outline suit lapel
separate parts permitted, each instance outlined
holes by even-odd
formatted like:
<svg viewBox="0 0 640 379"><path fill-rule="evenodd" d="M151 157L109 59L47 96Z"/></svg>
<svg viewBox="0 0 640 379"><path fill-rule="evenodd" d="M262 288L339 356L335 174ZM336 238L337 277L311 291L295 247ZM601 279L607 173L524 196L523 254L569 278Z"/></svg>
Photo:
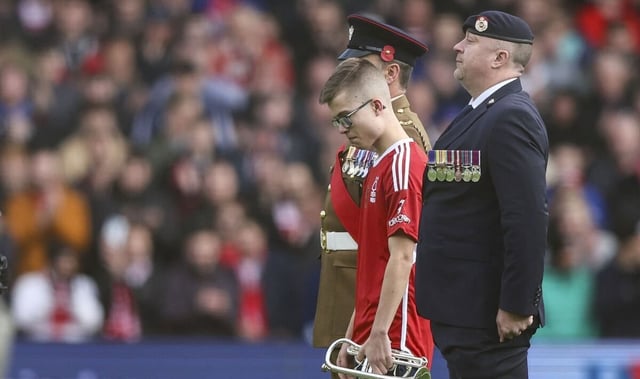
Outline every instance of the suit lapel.
<svg viewBox="0 0 640 379"><path fill-rule="evenodd" d="M516 79L499 89L490 96L480 105L465 115L456 117L440 137L436 143L433 149L447 149L451 144L468 130L476 121L481 116L492 106L506 95L522 91L520 80Z"/></svg>

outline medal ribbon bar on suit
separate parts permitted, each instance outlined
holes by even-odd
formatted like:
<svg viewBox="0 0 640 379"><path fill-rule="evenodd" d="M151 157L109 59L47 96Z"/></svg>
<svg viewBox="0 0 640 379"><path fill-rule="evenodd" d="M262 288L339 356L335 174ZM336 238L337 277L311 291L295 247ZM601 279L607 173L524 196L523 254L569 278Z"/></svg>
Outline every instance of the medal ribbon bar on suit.
<svg viewBox="0 0 640 379"><path fill-rule="evenodd" d="M477 182L480 180L481 174L481 151L477 150L473 150L472 153L472 170L471 181L473 182Z"/></svg>
<svg viewBox="0 0 640 379"><path fill-rule="evenodd" d="M429 150L427 153L427 170L426 177L428 181L465 182L478 182L481 177L481 150Z"/></svg>
<svg viewBox="0 0 640 379"><path fill-rule="evenodd" d="M455 177L454 161L455 155L455 151L453 150L447 150L446 155L446 176L445 181L450 182L454 181Z"/></svg>
<svg viewBox="0 0 640 379"><path fill-rule="evenodd" d="M444 181L446 178L446 150L436 150L436 177L438 181Z"/></svg>
<svg viewBox="0 0 640 379"><path fill-rule="evenodd" d="M462 178L464 182L468 182L471 181L471 160L470 151L466 150L462 151L462 168L463 166Z"/></svg>
<svg viewBox="0 0 640 379"><path fill-rule="evenodd" d="M427 152L427 156L428 160L427 163L428 167L427 172L427 179L432 182L436 180L436 173L435 166L436 158L435 160L436 155L436 151L434 150L428 150Z"/></svg>
<svg viewBox="0 0 640 379"><path fill-rule="evenodd" d="M335 212L340 221L350 235L358 242L359 220L359 208L348 192L343 179L341 170L339 169L340 165L340 156L344 149L344 147L337 152L330 183L331 183L331 189L330 193L333 206Z"/></svg>
<svg viewBox="0 0 640 379"><path fill-rule="evenodd" d="M456 182L460 182L462 180L461 161L461 151L459 150L455 150L455 163L454 174L454 178Z"/></svg>

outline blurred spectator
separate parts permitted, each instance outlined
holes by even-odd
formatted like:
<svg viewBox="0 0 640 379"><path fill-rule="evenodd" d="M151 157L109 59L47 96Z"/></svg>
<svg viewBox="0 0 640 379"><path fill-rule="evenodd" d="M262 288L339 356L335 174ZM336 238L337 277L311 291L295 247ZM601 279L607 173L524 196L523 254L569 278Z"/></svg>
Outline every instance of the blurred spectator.
<svg viewBox="0 0 640 379"><path fill-rule="evenodd" d="M575 192L581 194L588 204L590 214L589 216L598 228L605 228L608 226L607 219L607 205L603 196L595 186L588 182L585 176L587 163L584 151L578 145L567 143L557 145L552 149L547 174L548 200L553 203L553 197L556 192L564 193L569 192Z"/></svg>
<svg viewBox="0 0 640 379"><path fill-rule="evenodd" d="M605 48L610 26L618 24L624 26L632 37L631 42L637 52L640 52L640 14L637 9L637 4L632 0L598 0L584 3L583 2L576 15L576 23L581 33L593 48Z"/></svg>
<svg viewBox="0 0 640 379"><path fill-rule="evenodd" d="M50 265L42 270L23 274L18 277L12 290L12 311L17 327L23 335L30 339L45 342L82 342L94 338L98 333L103 320L103 309L98 297L98 292L95 282L89 277L79 273L80 266L79 255L70 246L51 244L50 257Z"/></svg>
<svg viewBox="0 0 640 379"><path fill-rule="evenodd" d="M111 104L117 111L118 124L121 132L125 135L130 135L130 125L133 119L134 115L140 111L144 104L144 95L140 87L139 77L137 69L136 58L135 42L125 37L112 37L103 43L99 58L102 62L104 74L113 80L115 92Z"/></svg>
<svg viewBox="0 0 640 379"><path fill-rule="evenodd" d="M151 231L154 243L155 259L165 263L178 259L180 229L176 226L178 218L175 206L166 192L166 188L158 185L158 181L154 179L152 167L148 157L142 151L132 150L117 180L114 199L118 206L120 213L129 219L145 224Z"/></svg>
<svg viewBox="0 0 640 379"><path fill-rule="evenodd" d="M295 77L299 79L303 78L302 74L309 63L316 55L327 55L335 58L344 49L348 28L346 21L346 15L339 1L335 0L296 0L294 4L277 2L272 2L271 7L282 28L282 39L290 46L296 71Z"/></svg>
<svg viewBox="0 0 640 379"><path fill-rule="evenodd" d="M223 266L235 269L242 258L242 253L239 248L237 238L238 230L242 228L244 224L248 222L249 218L243 205L239 201L233 200L219 204L213 217L213 227L220 236L221 248L219 263Z"/></svg>
<svg viewBox="0 0 640 379"><path fill-rule="evenodd" d="M145 25L146 7L146 0L112 0L109 9L109 25L111 34L118 33L132 40L136 40L140 35Z"/></svg>
<svg viewBox="0 0 640 379"><path fill-rule="evenodd" d="M594 135L592 130L593 126L582 122L580 114L582 107L582 100L577 91L569 89L559 89L551 95L546 107L543 108L543 115L551 147L554 147L560 144L570 144L589 149L588 148L597 144L597 139L593 141Z"/></svg>
<svg viewBox="0 0 640 379"><path fill-rule="evenodd" d="M640 204L635 202L636 215L635 221L625 218L626 224L617 227L617 234L620 240L620 248L614 260L598 274L596 284L595 305L594 309L598 324L601 337L610 338L640 338L640 282Z"/></svg>
<svg viewBox="0 0 640 379"><path fill-rule="evenodd" d="M65 182L62 175L60 161L57 152L45 149L41 149L34 152L31 157L29 171L31 187L11 196L6 203L6 223L10 234L17 244L17 273L40 270L47 266L46 251L50 242L55 240L70 246L79 254L89 246L92 228L88 203L84 197Z"/></svg>
<svg viewBox="0 0 640 379"><path fill-rule="evenodd" d="M401 3L399 7L399 19L397 24L410 35L414 38L424 43L429 44L434 40L434 35L432 34L433 26L437 21L434 15L434 6L432 1L416 0L406 0ZM412 73L417 77L421 77L421 72ZM452 47L455 43L448 46ZM454 35L458 34L457 30Z"/></svg>
<svg viewBox="0 0 640 379"><path fill-rule="evenodd" d="M21 35L27 44L36 48L51 41L54 27L54 5L52 0L20 0L16 2L17 16L21 31Z"/></svg>
<svg viewBox="0 0 640 379"><path fill-rule="evenodd" d="M589 53L588 48L582 37L575 28L570 15L566 9L559 5L548 6L551 2L543 0L537 1L520 2L522 6L530 10L530 18L536 18L540 27L536 34L535 52L532 61L523 77L523 85L538 103L545 104L550 101L556 91L571 91L577 93L585 93L588 83L584 70L584 66ZM542 15L534 15L536 7L543 9Z"/></svg>
<svg viewBox="0 0 640 379"><path fill-rule="evenodd" d="M594 337L596 332L591 312L594 292L594 275L592 269L588 267L586 262L588 258L579 241L575 240L572 235L567 234L566 222L563 222L564 212L571 203L576 204L577 198L568 196L564 207L559 206L556 212L551 216L548 235L550 256L545 271L542 284L543 293L545 304L545 326L537 331L536 338L557 339L576 339ZM557 203L562 200L556 198Z"/></svg>
<svg viewBox="0 0 640 379"><path fill-rule="evenodd" d="M640 118L630 119L625 117L617 124L619 135L615 154L623 173L613 185L608 200L609 211L612 215L611 229L618 237L621 243L627 241L635 229L640 218Z"/></svg>
<svg viewBox="0 0 640 379"><path fill-rule="evenodd" d="M162 128L159 132L159 134L154 137L149 146L138 146L142 149L148 147L147 154L153 166L154 176L159 176L166 173L167 169L177 161L186 155L190 140L189 137L193 126L198 123L203 116L205 106L198 96L175 93L168 100L163 109L162 121ZM170 174L165 177L159 179L170 179Z"/></svg>
<svg viewBox="0 0 640 379"><path fill-rule="evenodd" d="M142 322L139 307L132 287L127 282L127 271L131 263L131 259L127 249L127 242L131 227L129 222L123 215L114 215L105 221L101 230L99 252L102 264L102 271L95 274L100 292L100 298L105 310L105 320L102 335L105 339L117 341L132 342L139 340L142 335Z"/></svg>
<svg viewBox="0 0 640 379"><path fill-rule="evenodd" d="M279 38L280 31L279 27L271 15L263 13L251 6L242 5L235 8L230 14L227 20L228 34L225 44L217 45L223 47L214 54L212 65L212 74L232 80L247 90L260 95L266 94L273 91L284 92L291 90L294 84L294 71L291 58L288 50ZM237 70L242 66L244 70Z"/></svg>
<svg viewBox="0 0 640 379"><path fill-rule="evenodd" d="M319 242L318 228L320 220L318 216L321 209L322 201L321 192L314 182L308 167L301 164L293 163L285 166L277 179L280 184L279 195L271 205L270 211L271 219L270 251L265 270L265 292L271 331L273 335L283 338L298 337L313 318L315 310L315 295L318 281L316 275L320 266L315 252Z"/></svg>
<svg viewBox="0 0 640 379"><path fill-rule="evenodd" d="M29 166L29 158L28 153L25 148L20 145L9 144L4 146L0 152L0 203L5 204L7 199L18 193L26 191L30 183L28 164Z"/></svg>
<svg viewBox="0 0 640 379"><path fill-rule="evenodd" d="M167 14L160 10L152 8L147 11L144 23L140 24L142 28L141 37L137 40L136 49L137 65L141 78L146 85L150 86L167 73L169 69L171 57L171 50L174 37L175 31ZM128 4L138 1L118 0L118 3L124 3Z"/></svg>
<svg viewBox="0 0 640 379"><path fill-rule="evenodd" d="M206 116L211 121L211 127L215 129L217 148L222 152L234 151L237 143L232 116L232 112L240 110L246 105L247 94L244 90L231 82L213 77L206 77L192 62L186 61L174 63L170 75L157 81L150 90L148 101L142 110L135 117L131 132L131 139L134 144L140 146L147 146L162 134L162 130L172 127L161 122L165 107L171 108L170 99L195 97L200 101ZM182 127L190 127L189 123ZM164 132L167 137L170 133Z"/></svg>
<svg viewBox="0 0 640 379"><path fill-rule="evenodd" d="M70 80L69 73L65 64L65 57L61 51L52 46L47 46L39 50L36 57L33 87L32 91L35 110L34 118L36 124L35 139L40 143L45 143L55 147L75 130L77 115L81 102L81 94L77 84Z"/></svg>
<svg viewBox="0 0 640 379"><path fill-rule="evenodd" d="M323 55L314 56L309 62L300 80L300 92L294 98L294 113L292 121L294 130L298 133L304 135L306 154L315 158L307 161L311 166L314 176L320 183L328 183L328 169L333 163L335 158L334 153L344 142L342 136L336 133L332 133L329 127L331 115L327 108L318 102L319 94L324 84L336 67L337 62L335 56Z"/></svg>
<svg viewBox="0 0 640 379"><path fill-rule="evenodd" d="M238 312L238 283L232 271L219 265L219 259L221 246L219 236L215 233L209 230L202 229L194 232L187 237L184 247L184 260L183 264L175 266L170 270L166 278L167 286L161 315L167 323L168 331L173 334L197 336L219 336L231 337L236 335L236 323Z"/></svg>
<svg viewBox="0 0 640 379"><path fill-rule="evenodd" d="M263 277L266 259L269 254L266 235L260 225L248 219L241 226L237 232L235 239L239 251L240 257L235 267L240 289L240 296L238 322L238 334L243 340L254 341L264 339L269 333L265 297L263 289Z"/></svg>
<svg viewBox="0 0 640 379"><path fill-rule="evenodd" d="M597 225L594 212L590 206L586 191L583 191L565 187L566 188L558 188L551 201L550 219L552 220L561 240L579 253L579 264L588 268L593 272L597 271L609 262L615 254L617 247L617 240L609 231Z"/></svg>
<svg viewBox="0 0 640 379"><path fill-rule="evenodd" d="M34 112L34 104L30 97L30 85L27 71L16 62L6 62L0 66L0 138L6 142L21 144L27 144L35 133L33 120Z"/></svg>
<svg viewBox="0 0 640 379"><path fill-rule="evenodd" d="M615 188L618 183L628 177L638 176L638 167L640 163L640 114L627 110L605 112L598 125L605 139L606 152L594 159L589 171L588 180L595 185L603 196L609 201L616 198Z"/></svg>
<svg viewBox="0 0 640 379"><path fill-rule="evenodd" d="M131 223L129 230L126 246L129 262L125 271L124 278L126 282L133 291L138 308L144 336L164 334L164 326L160 317L163 296L165 292L165 274L164 266L157 261L151 233L148 227L140 223Z"/></svg>
<svg viewBox="0 0 640 379"><path fill-rule="evenodd" d="M64 54L66 67L73 73L78 72L82 67L91 58L96 54L99 48L99 42L94 30L91 29L96 26L96 18L89 0L63 0L54 2L55 30L57 48Z"/></svg>
<svg viewBox="0 0 640 379"><path fill-rule="evenodd" d="M457 43L462 35L460 27L464 21L458 14L452 13L440 13L433 21L433 34L431 38L423 40L421 40L429 45L429 55L436 55L442 57L447 57L451 59L451 61L455 62L455 52L452 47ZM408 88L412 88L411 84Z"/></svg>
<svg viewBox="0 0 640 379"><path fill-rule="evenodd" d="M203 168L203 183L202 194L203 202L192 218L190 218L185 226L187 230L193 230L203 228L211 228L215 227L221 208L230 203L237 203L240 199L240 184L238 174L234 167L230 162L224 161L217 161L211 163ZM231 229L223 231L222 238L226 237L231 238L235 231ZM230 222L235 222L231 220L224 220Z"/></svg>
<svg viewBox="0 0 640 379"><path fill-rule="evenodd" d="M252 106L252 115L253 121L248 154L263 153L274 153L283 157L288 161L296 161L303 162L314 169L318 167L318 153L314 142L315 137L306 123L294 124L294 105L292 93L281 91L272 91L271 93L255 97Z"/></svg>
<svg viewBox="0 0 640 379"><path fill-rule="evenodd" d="M96 105L84 109L79 118L79 125L78 130L62 142L60 149L62 160L62 168L67 180L72 183L83 193L89 204L90 210L92 229L90 248L83 265L91 272L95 272L98 261L96 254L100 229L105 220L109 215L118 211L118 205L115 201L114 196L115 184L127 158L127 146L126 141L119 129L115 112L110 106Z"/></svg>
<svg viewBox="0 0 640 379"><path fill-rule="evenodd" d="M590 126L588 140L591 144L590 148L596 153L602 154L607 142L605 132L601 127L606 125L607 114L631 106L631 92L636 76L632 61L627 57L619 53L605 50L596 52L590 71L592 87L581 109L581 121ZM602 126L598 127L598 120L605 120Z"/></svg>

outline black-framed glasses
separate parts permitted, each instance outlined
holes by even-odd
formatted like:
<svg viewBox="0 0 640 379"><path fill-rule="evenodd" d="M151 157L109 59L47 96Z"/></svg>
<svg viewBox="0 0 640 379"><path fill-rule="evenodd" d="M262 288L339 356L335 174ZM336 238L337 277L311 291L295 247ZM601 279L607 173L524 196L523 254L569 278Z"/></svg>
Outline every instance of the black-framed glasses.
<svg viewBox="0 0 640 379"><path fill-rule="evenodd" d="M351 117L360 110L373 101L373 99L370 99L365 102L353 110L349 112L345 115L340 117L333 118L331 121L332 126L338 129L342 127L348 130L352 125Z"/></svg>

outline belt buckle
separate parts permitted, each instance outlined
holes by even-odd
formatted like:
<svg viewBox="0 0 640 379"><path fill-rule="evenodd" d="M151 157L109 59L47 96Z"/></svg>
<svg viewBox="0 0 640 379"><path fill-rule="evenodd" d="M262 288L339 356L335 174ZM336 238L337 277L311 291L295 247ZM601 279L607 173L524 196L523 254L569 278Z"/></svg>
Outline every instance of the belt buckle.
<svg viewBox="0 0 640 379"><path fill-rule="evenodd" d="M323 251L327 251L327 232L321 229L320 232L320 239L321 247Z"/></svg>

